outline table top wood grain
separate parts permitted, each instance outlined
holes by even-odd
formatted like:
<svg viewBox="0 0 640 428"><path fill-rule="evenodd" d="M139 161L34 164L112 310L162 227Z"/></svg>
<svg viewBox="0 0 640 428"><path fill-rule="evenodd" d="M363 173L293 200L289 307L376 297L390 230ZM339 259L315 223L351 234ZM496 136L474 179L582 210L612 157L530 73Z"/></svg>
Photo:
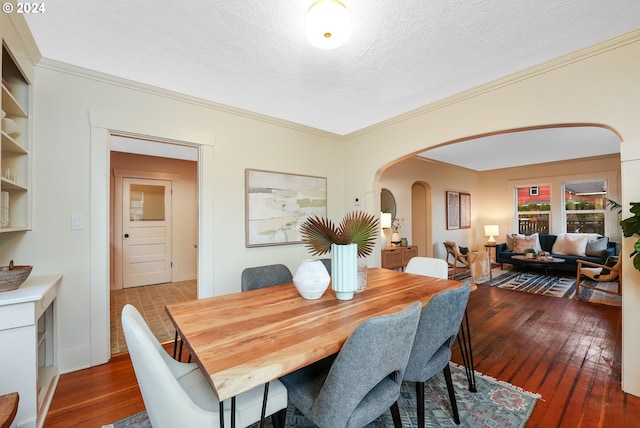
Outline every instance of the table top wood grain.
<svg viewBox="0 0 640 428"><path fill-rule="evenodd" d="M348 337L361 322L373 316L397 312L414 301L421 301L424 306L437 292L461 286L461 281L441 279L378 268L369 268L366 289L348 301L337 300L331 288L318 300L305 300L300 296L292 283L255 290L166 305L167 313L199 366L209 377L210 384L220 400L225 400L338 352Z"/></svg>

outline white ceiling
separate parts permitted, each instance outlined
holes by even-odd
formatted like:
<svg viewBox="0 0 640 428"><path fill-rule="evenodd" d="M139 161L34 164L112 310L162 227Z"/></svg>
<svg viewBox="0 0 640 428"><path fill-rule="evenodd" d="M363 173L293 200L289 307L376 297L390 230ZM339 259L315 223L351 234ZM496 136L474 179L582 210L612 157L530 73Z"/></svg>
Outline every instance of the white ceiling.
<svg viewBox="0 0 640 428"><path fill-rule="evenodd" d="M532 130L501 134L484 137L438 147L422 153L418 156L478 171L483 171L581 158L615 154L620 152L620 138L612 132L602 127L567 127Z"/></svg>
<svg viewBox="0 0 640 428"><path fill-rule="evenodd" d="M341 135L345 135L465 90L603 41L640 27L640 0L559 0L539 2L528 0L402 0L342 0L351 12L353 27L351 40L336 50L320 50L307 44L303 29L305 13L313 0L282 1L228 0L224 1L110 0L56 0L46 3L46 13L24 15L43 57L267 115Z"/></svg>

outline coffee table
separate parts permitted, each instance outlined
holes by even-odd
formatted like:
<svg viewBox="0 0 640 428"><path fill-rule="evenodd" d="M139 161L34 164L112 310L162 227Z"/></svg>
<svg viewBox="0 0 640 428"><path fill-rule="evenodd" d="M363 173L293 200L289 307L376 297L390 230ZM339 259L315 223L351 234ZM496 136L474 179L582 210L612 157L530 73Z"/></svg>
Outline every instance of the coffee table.
<svg viewBox="0 0 640 428"><path fill-rule="evenodd" d="M553 282L554 277L551 274L552 268L565 261L564 259L551 257L537 258L528 258L523 255L513 255L510 259L516 260L521 263L514 264L514 266L525 266L530 265L533 267L544 268L547 281L547 285ZM518 273L521 274L522 270Z"/></svg>

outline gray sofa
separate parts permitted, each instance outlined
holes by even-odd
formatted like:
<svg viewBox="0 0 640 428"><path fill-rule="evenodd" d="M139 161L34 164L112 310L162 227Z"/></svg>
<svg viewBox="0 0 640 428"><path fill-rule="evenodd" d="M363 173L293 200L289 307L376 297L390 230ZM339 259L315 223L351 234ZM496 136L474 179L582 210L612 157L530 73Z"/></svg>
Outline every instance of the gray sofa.
<svg viewBox="0 0 640 428"><path fill-rule="evenodd" d="M596 263L603 264L609 256L616 256L616 243L610 241L605 237L607 241L605 250L590 250L589 244L585 256L577 255L555 254L552 251L558 235L546 234L539 234L539 240L541 249L553 257L562 258L566 262L554 265L555 269L568 272L577 272L577 259L590 261ZM496 262L501 264L501 268L503 268L503 264L520 265L527 262L515 260L511 258L512 255L523 254L512 251L508 251L506 242L496 245Z"/></svg>

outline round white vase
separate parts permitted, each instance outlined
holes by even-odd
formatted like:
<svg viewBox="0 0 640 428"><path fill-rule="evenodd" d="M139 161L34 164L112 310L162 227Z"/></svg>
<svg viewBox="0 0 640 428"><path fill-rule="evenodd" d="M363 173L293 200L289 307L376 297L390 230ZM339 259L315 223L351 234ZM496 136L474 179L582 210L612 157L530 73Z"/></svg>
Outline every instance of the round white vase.
<svg viewBox="0 0 640 428"><path fill-rule="evenodd" d="M400 244L401 240L399 233L400 232L393 232L391 236L391 242L394 246L398 246Z"/></svg>
<svg viewBox="0 0 640 428"><path fill-rule="evenodd" d="M305 299L312 300L319 299L327 289L331 279L324 265L320 260L309 259L303 261L293 276L293 282L300 295Z"/></svg>

